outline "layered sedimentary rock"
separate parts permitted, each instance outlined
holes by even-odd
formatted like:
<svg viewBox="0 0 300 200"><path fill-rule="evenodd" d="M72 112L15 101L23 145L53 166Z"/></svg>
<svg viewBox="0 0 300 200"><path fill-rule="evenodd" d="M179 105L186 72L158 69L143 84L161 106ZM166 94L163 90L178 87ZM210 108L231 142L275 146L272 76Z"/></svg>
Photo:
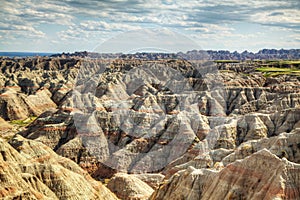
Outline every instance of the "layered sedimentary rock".
<svg viewBox="0 0 300 200"><path fill-rule="evenodd" d="M265 148L269 150L272 153L280 158L285 158L291 161L296 163L300 163L300 129L298 128L290 133L283 133L278 136L268 138L264 138L259 140L253 140L243 143L230 154L226 156L222 159L222 162L225 166L239 159L244 159L245 157L250 155Z"/></svg>
<svg viewBox="0 0 300 200"><path fill-rule="evenodd" d="M153 173L149 173L147 174L132 174L132 176L133 176L148 184L148 185L154 189L157 189L165 177L164 175L157 173L158 174Z"/></svg>
<svg viewBox="0 0 300 200"><path fill-rule="evenodd" d="M150 196L154 189L153 199L260 199L265 195L265 199L284 198L297 199L299 184L296 173L300 159L300 111L299 78L293 75L265 76L255 70L256 64L251 62L216 65L210 62L196 62L172 59L152 61L130 59L109 61L85 59L40 58L25 60L2 60L1 68L2 72L0 82L2 87L0 99L2 117L7 120L25 118L32 115L40 116L19 134L29 139L44 143L58 154L73 160L95 178L100 180L111 178L109 188L122 198L142 199ZM150 186L146 191L131 182L137 179ZM264 166L271 166L270 173L261 178ZM17 69L22 71L22 78L13 78L13 73L18 73ZM45 74L41 78L37 78L41 73ZM50 107L43 105L52 102ZM279 175L274 174L274 169ZM222 191L213 193L214 190Z"/></svg>
<svg viewBox="0 0 300 200"><path fill-rule="evenodd" d="M268 150L264 149L245 158L245 159L236 161L228 165L220 171L205 169L196 169L191 167L175 174L154 193L150 199L233 199L299 199L300 193L299 186L300 182L299 175L300 165L290 162L286 158L281 159L271 153Z"/></svg>
<svg viewBox="0 0 300 200"><path fill-rule="evenodd" d="M59 59L39 57L33 57L31 58L18 59L2 58L0 60L0 66L1 70L0 79L0 101L1 117L6 120L25 119L30 116L37 116L50 108L55 108L70 90L73 86L74 80L76 77L78 69L77 65L81 61L78 59Z"/></svg>
<svg viewBox="0 0 300 200"><path fill-rule="evenodd" d="M10 89L1 94L0 97L0 106L2 107L1 111L1 115L4 119L9 120L14 120L25 119L29 117L30 116L37 116L48 110L50 108L55 108L56 104L51 100L51 93L46 89L42 89L38 90L35 94L28 95L28 96L22 93L18 93L17 91Z"/></svg>
<svg viewBox="0 0 300 200"><path fill-rule="evenodd" d="M6 121L2 118L0 116L0 132L11 130L13 128L12 125L11 125Z"/></svg>
<svg viewBox="0 0 300 200"><path fill-rule="evenodd" d="M154 172L163 170L168 174L190 165L201 167L214 165L215 158L201 160L201 164L192 160L205 151L222 148L231 151L244 142L278 135L283 132L291 132L299 120L299 105L298 90L290 91L287 86L285 90L274 90L283 81L292 88L300 84L294 77L275 77L273 81L242 65L237 65L233 68L226 68L227 71L217 72L214 64L209 64L210 70L203 64L194 65L183 61L171 61L143 62L139 60L118 60L108 66L105 62L93 63L82 63L73 92L69 92L61 101L58 110L44 113L22 135L28 138L41 141L51 147L58 153L74 160L96 177L109 177L118 170L137 172ZM249 69L248 76L241 74L245 69ZM172 168L177 165L181 167Z"/></svg>
<svg viewBox="0 0 300 200"><path fill-rule="evenodd" d="M138 199L143 200L147 200L151 195L154 191L150 186L136 177L135 176L122 173L118 173L113 176L109 182L108 181L107 187L121 199L126 200L136 200Z"/></svg>
<svg viewBox="0 0 300 200"><path fill-rule="evenodd" d="M57 155L48 147L41 143L25 139L20 136L16 136L7 142L0 138L1 157L0 155L0 172L1 176L0 193L0 197L6 199L108 199L117 199L108 189L99 182L94 180L83 170L73 162L70 160Z"/></svg>

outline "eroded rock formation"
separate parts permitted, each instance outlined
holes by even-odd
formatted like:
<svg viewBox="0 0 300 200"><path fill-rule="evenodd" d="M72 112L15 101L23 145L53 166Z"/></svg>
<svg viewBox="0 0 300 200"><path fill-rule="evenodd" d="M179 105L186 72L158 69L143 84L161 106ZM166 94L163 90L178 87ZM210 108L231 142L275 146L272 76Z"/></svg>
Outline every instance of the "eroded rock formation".
<svg viewBox="0 0 300 200"><path fill-rule="evenodd" d="M44 144L34 141L26 139L18 135L16 135L7 142L0 138L0 146L1 150L0 161L0 173L1 177L0 192L0 197L6 199L108 199L118 199L108 189L99 182L92 179L89 174L82 169L69 159L59 156Z"/></svg>
<svg viewBox="0 0 300 200"><path fill-rule="evenodd" d="M135 200L139 199L141 200L145 200L149 199L149 198L154 191L150 186L136 177L135 176L123 173L116 173L111 179L108 183L107 187L121 199L126 200Z"/></svg>
<svg viewBox="0 0 300 200"><path fill-rule="evenodd" d="M241 160L238 160L226 166L226 167L219 171L208 169L197 169L190 167L173 175L166 183L162 184L158 190L154 193L150 199L175 199L173 200L180 199L299 199L300 193L299 186L300 182L299 175L300 165L295 163L289 162L286 158L280 159L265 148Z"/></svg>
<svg viewBox="0 0 300 200"><path fill-rule="evenodd" d="M78 164L94 178L99 180L110 179L108 186L121 199L145 199L152 195L153 199L299 199L300 129L300 88L299 77L292 75L265 76L255 70L256 64L249 62L217 64L210 62L195 62L174 59L153 61L129 59L117 59L113 61L84 58L28 58L26 59L1 59L0 100L1 116L4 120L25 119L31 116L39 116L23 131L18 133L27 139L17 136L5 145L21 156L10 162L28 163L28 159L37 161L29 156L41 152L33 150L26 153L22 149L31 149L32 144L43 143L60 155L69 158ZM43 179L39 171L43 167L55 175L60 169L86 177L59 182L66 190L65 196L77 191L69 190L66 182L79 180L88 185L82 190L91 191L91 198L98 198L100 188L107 190L92 179L72 162L68 160L68 167L63 162L63 158L56 155L45 147L48 153L44 156L38 156L38 164L28 167L22 164L13 165L5 173L14 175L25 182L33 190L28 191L22 186L17 185L19 191L24 191L24 197L38 195L60 198L56 188L50 187L49 179ZM10 130L11 126L2 120L3 129ZM9 190L7 194L14 195L13 190ZM15 175L14 170L23 175ZM67 179L71 175L67 174L63 179ZM37 188L32 187L33 181ZM80 182L79 187L85 187Z"/></svg>

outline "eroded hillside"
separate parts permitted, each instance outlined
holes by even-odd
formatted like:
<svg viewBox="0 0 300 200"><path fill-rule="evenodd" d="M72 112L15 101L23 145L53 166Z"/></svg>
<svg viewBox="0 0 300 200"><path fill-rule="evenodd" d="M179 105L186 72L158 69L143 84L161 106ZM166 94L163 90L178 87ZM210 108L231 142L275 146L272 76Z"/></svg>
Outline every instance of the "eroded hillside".
<svg viewBox="0 0 300 200"><path fill-rule="evenodd" d="M84 169L94 178L104 182L110 179L108 186L120 199L169 199L272 199L276 198L289 199L299 199L300 193L299 171L300 157L300 84L298 75L292 73L270 74L256 69L262 66L257 62L243 62L235 63L204 61L190 61L175 59L167 59L154 61L135 59L102 60L83 58L40 58L12 59L2 58L0 62L1 69L0 80L1 91L0 100L2 132L16 132L33 142L41 142L60 155L73 160ZM33 122L19 130L13 130L12 120L25 120L33 115L37 117ZM136 178L143 184L134 184ZM148 187L139 187L145 183Z"/></svg>

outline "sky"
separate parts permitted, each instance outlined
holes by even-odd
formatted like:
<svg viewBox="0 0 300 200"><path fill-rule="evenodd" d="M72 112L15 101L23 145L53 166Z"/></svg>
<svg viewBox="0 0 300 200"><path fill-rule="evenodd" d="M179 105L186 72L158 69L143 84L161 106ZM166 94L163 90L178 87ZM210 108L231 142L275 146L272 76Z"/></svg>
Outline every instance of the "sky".
<svg viewBox="0 0 300 200"><path fill-rule="evenodd" d="M241 52L245 50L256 52L261 49L266 48L285 49L300 48L300 0L278 0L191 0L126 0L43 0L0 0L0 51L35 52L73 52L77 51L118 52L132 52L136 49L166 49L170 51L183 51L195 49L214 50L227 50Z"/></svg>

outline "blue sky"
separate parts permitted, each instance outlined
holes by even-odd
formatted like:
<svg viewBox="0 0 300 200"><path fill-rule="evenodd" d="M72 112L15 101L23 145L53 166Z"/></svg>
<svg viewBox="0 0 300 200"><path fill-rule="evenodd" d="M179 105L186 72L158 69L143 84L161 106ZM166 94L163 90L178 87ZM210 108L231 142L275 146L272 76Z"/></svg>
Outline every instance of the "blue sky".
<svg viewBox="0 0 300 200"><path fill-rule="evenodd" d="M172 49L181 50L200 48L198 49L228 50L232 51L236 50L240 52L246 50L255 52L263 48L300 48L300 0L294 0L283 1L277 0L225 0L221 1L203 0L154 0L150 1L140 0L131 0L127 1L121 0L62 0L58 1L52 0L39 1L35 0L0 0L1 5L0 18L0 51L26 51L49 52L70 52L86 50L91 51L95 50L102 51L101 47L115 45L116 48L107 48L112 51L125 51L131 48L124 34L130 33L130 38L139 37L146 29L157 30L156 35L171 33L177 33L181 37L172 37L168 39L173 41ZM156 40L160 42L143 45L156 45L162 41L160 48L164 49L164 44L167 40L165 36ZM134 41L139 44L143 37ZM183 45L183 41L188 41L187 45ZM131 35L137 31L136 37ZM126 42L120 42L120 38ZM149 38L154 35L150 33Z"/></svg>

